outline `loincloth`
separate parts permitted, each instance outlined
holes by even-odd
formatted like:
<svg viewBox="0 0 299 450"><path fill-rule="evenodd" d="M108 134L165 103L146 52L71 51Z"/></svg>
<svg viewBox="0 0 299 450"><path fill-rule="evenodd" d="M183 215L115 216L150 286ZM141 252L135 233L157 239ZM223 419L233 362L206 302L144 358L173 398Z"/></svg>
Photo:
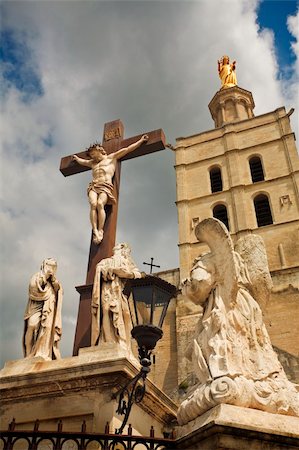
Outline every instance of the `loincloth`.
<svg viewBox="0 0 299 450"><path fill-rule="evenodd" d="M113 184L106 182L100 182L92 181L91 183L90 181L87 191L88 195L91 190L99 194L103 193L107 194L108 198L107 204L114 204L116 203L116 199L114 193L114 188Z"/></svg>

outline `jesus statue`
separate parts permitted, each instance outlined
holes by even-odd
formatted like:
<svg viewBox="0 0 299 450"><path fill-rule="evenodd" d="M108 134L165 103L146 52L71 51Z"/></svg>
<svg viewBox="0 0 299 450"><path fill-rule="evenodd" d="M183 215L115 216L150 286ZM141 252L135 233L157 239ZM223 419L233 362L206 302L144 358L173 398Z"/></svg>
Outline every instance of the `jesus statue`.
<svg viewBox="0 0 299 450"><path fill-rule="evenodd" d="M80 165L88 167L92 169L92 180L89 184L87 192L90 206L90 219L93 235L93 242L96 244L100 244L103 238L103 231L106 218L106 213L105 208L106 204L111 204L116 203L116 199L114 195L113 178L116 168L116 162L139 147L149 139L147 135L143 135L138 141L111 154L107 154L103 147L99 144L96 143L89 147L87 154L91 159L85 159L81 158L76 155L73 155L73 159Z"/></svg>

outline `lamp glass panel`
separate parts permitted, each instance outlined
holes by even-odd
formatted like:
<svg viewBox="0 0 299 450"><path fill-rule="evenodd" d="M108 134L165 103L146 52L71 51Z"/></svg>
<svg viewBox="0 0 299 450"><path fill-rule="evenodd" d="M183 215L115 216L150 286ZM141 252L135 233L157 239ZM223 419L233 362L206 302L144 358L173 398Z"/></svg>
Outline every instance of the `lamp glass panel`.
<svg viewBox="0 0 299 450"><path fill-rule="evenodd" d="M150 322L150 305L145 302L141 301L134 302L132 293L131 293L128 299L128 303L133 326L138 325L149 324Z"/></svg>

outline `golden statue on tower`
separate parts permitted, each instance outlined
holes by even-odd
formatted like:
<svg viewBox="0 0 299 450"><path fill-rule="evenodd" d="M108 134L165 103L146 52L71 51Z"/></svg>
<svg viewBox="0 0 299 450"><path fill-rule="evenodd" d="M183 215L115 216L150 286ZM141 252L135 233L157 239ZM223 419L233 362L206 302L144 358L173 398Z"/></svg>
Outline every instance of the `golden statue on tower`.
<svg viewBox="0 0 299 450"><path fill-rule="evenodd" d="M236 69L236 60L235 62L234 60L232 64L229 63L229 56L225 55L219 60L218 61L218 70L219 76L221 80L221 85L222 83L221 89L232 87L236 85L237 85L237 81L235 69Z"/></svg>

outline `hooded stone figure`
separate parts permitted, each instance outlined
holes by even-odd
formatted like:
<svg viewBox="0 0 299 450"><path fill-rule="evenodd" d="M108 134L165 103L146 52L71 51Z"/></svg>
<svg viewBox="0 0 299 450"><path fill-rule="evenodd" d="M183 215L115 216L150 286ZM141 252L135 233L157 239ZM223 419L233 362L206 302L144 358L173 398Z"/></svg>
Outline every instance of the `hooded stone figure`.
<svg viewBox="0 0 299 450"><path fill-rule="evenodd" d="M57 359L61 358L58 346L61 338L61 310L63 295L63 290L60 282L56 279L57 263L53 258L48 258L43 261L39 272L35 273L31 278L29 284L29 297L24 317L23 351L25 357L41 357L47 360Z"/></svg>
<svg viewBox="0 0 299 450"><path fill-rule="evenodd" d="M131 256L131 250L128 244L124 243L120 243L115 246L113 250L113 256L102 260L97 264L94 282L92 298L92 321L91 344L96 345L103 343L116 343L130 351L131 347L131 335L132 323L127 299L123 292L126 280L143 277L141 273L136 266Z"/></svg>

